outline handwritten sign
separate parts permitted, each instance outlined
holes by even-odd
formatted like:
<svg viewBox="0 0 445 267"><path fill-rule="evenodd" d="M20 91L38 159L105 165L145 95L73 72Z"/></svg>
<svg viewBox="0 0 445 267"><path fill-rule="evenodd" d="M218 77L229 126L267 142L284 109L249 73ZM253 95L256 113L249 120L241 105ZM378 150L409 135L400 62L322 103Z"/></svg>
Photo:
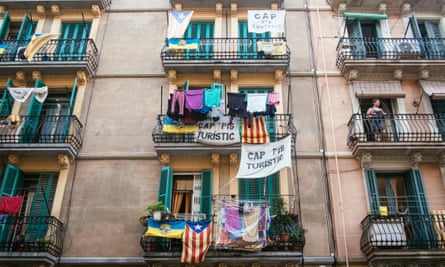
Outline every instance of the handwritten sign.
<svg viewBox="0 0 445 267"><path fill-rule="evenodd" d="M195 133L195 139L200 143L211 145L224 145L235 144L240 142L240 136L239 132L240 130L237 121L235 120L230 124L230 117L224 116L217 121L208 120L204 121L198 122L198 129Z"/></svg>

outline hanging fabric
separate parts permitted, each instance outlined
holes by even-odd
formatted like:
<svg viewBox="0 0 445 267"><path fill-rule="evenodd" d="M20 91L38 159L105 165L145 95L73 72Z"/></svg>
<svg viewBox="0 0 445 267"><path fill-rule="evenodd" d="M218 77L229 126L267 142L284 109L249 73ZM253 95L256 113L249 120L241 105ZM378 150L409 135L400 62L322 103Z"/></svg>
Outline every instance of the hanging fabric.
<svg viewBox="0 0 445 267"><path fill-rule="evenodd" d="M16 101L22 103L24 103L33 92L36 99L36 100L42 103L44 102L48 94L48 89L47 85L42 87L37 88L15 87L7 87L8 90L11 95L14 99Z"/></svg>

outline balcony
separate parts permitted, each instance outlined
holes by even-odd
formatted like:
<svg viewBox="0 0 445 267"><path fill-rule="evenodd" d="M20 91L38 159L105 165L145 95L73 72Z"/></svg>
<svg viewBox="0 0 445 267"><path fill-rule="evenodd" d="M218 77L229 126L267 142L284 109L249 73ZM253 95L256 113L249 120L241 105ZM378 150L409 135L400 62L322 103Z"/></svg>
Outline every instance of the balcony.
<svg viewBox="0 0 445 267"><path fill-rule="evenodd" d="M7 10L20 9L35 10L37 5L43 5L46 10L51 10L51 5L58 5L62 9L90 9L92 5L99 5L100 9L104 9L108 8L111 4L112 0L48 0L44 1L32 0L16 0L12 1L8 0L0 0L0 6L4 6Z"/></svg>
<svg viewBox="0 0 445 267"><path fill-rule="evenodd" d="M67 154L73 157L77 157L79 151L82 143L81 134L82 125L76 116L42 116L38 117L32 116L21 116L20 121L9 125L6 124L0 125L0 155L7 155L11 153L24 156L56 156L59 154Z"/></svg>
<svg viewBox="0 0 445 267"><path fill-rule="evenodd" d="M187 153L193 155L199 155L208 154L212 152L217 152L223 155L227 155L233 152L239 152L241 147L241 143L230 145L209 145L198 142L195 133L169 133L163 132L163 122L166 115L158 115L157 124L152 132L152 138L155 149L158 154L164 153L177 154ZM295 146L296 129L293 123L292 115L288 114L277 114L273 117L266 116L266 119L271 125L274 130L273 132L269 132L270 140L279 140L290 134L292 135L292 150ZM234 119L238 121L238 125L241 125L239 117Z"/></svg>
<svg viewBox="0 0 445 267"><path fill-rule="evenodd" d="M359 75L365 76L370 73L375 75L376 73L385 74L391 79L394 69L400 69L403 73L403 77L411 77L418 78L420 70L428 69L432 75L435 73L442 73L445 69L445 39L441 38L344 38L344 37L339 40L337 47L337 58L336 63L337 67L343 74L347 74L353 69L358 71Z"/></svg>
<svg viewBox="0 0 445 267"><path fill-rule="evenodd" d="M298 264L302 264L302 254L305 243L304 230L302 231L299 216L294 214L289 215L293 229L301 234L290 234L289 240L273 231L274 220L278 220L276 214L270 223L271 227L267 229L268 235L263 238L259 229L258 236L258 240L249 242L245 240L244 236L240 236L233 240L233 236L229 236L228 232L224 234L225 228L218 220L218 215L227 213L221 211L225 204L230 205L241 206L242 200L235 199L237 196L223 196L219 195L214 197L212 227L212 241L205 257L204 265L208 265L217 264L222 262L230 264L247 265L259 262L276 266L283 266L287 263ZM151 265L156 263L169 264L179 264L183 247L183 243L182 239L178 239L147 236L143 233L140 240L140 244L144 252L144 258L146 263ZM270 198L250 200L243 200L247 203L252 202L256 205L271 204L270 214L275 214L273 202L280 197L272 197ZM295 195L280 196L287 201L294 203ZM261 218L255 220L258 225ZM250 224L249 229L256 228ZM160 223L168 223L168 221L161 221Z"/></svg>
<svg viewBox="0 0 445 267"><path fill-rule="evenodd" d="M430 263L433 267L445 261L445 210L441 210L430 215L407 215L377 216L369 215L360 223L363 230L360 243L361 249L368 259L370 263L384 262L403 263L407 264L412 262L421 260L423 264Z"/></svg>
<svg viewBox="0 0 445 267"><path fill-rule="evenodd" d="M46 216L20 216L8 215L0 220L0 262L4 264L16 264L18 265L26 263L46 264L53 265L57 263L58 258L61 254L63 246L63 237L62 235L63 225L61 221L54 217Z"/></svg>
<svg viewBox="0 0 445 267"><path fill-rule="evenodd" d="M219 3L223 4L224 7L230 7L232 0L170 0L171 7L178 3L183 4L185 8L215 8L216 4ZM283 0L245 0L237 2L239 8L252 7L270 7L273 3L277 3L282 4Z"/></svg>
<svg viewBox="0 0 445 267"><path fill-rule="evenodd" d="M43 71L46 73L60 74L75 73L79 70L84 70L89 76L94 76L96 72L98 64L98 51L93 39L54 39L49 41L38 50L31 60L26 59L23 54L29 41L9 40L4 40L0 42L4 49L0 55L0 70L4 74L13 75L18 69L31 71L36 70Z"/></svg>
<svg viewBox="0 0 445 267"><path fill-rule="evenodd" d="M406 156L410 155L414 152L420 152L426 156L436 157L445 150L445 116L442 114L391 114L386 116L384 120L385 129L383 130L383 134L375 134L372 130L377 121L365 117L361 114L353 114L348 122L349 132L347 138L347 145L352 151L353 155L360 155L369 152L375 155L391 155Z"/></svg>
<svg viewBox="0 0 445 267"><path fill-rule="evenodd" d="M215 38L211 39L198 39L197 49L170 49L167 44L162 50L161 57L164 68L167 71L173 69L179 72L196 73L207 72L211 69L229 70L235 68L242 72L254 72L269 73L279 69L286 71L289 65L290 59L290 51L287 46L284 38L257 39L251 38ZM184 42L187 42L194 39L180 39Z"/></svg>
<svg viewBox="0 0 445 267"><path fill-rule="evenodd" d="M347 7L348 11L373 12L375 13L378 12L378 6L383 2L379 0L351 0L347 1L341 0L325 0L330 5L332 9L337 10L340 4L347 3ZM409 2L412 11L422 10L425 11L439 11L441 8L443 3L439 1L413 0ZM401 14L401 9L402 1L387 1L385 3L387 7L387 13L396 14Z"/></svg>

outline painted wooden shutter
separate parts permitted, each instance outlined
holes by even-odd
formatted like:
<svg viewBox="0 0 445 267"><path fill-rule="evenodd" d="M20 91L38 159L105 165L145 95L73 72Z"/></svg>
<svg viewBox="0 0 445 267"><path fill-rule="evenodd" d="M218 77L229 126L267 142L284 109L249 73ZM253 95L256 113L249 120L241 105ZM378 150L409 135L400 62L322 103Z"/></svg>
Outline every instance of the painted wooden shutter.
<svg viewBox="0 0 445 267"><path fill-rule="evenodd" d="M242 200L257 200L261 199L264 194L265 179L263 178L240 178L239 180L238 178L239 195L239 199Z"/></svg>
<svg viewBox="0 0 445 267"><path fill-rule="evenodd" d="M201 187L200 208L200 213L202 213L206 214L208 220L212 218L212 186L212 170L208 169L210 170L202 170L201 175Z"/></svg>
<svg viewBox="0 0 445 267"><path fill-rule="evenodd" d="M411 225L415 235L415 239L411 241L410 247L414 247L419 246L419 248L432 247L436 245L434 228L431 219L430 212L424 187L422 174L419 168L412 168L409 173L409 179L406 180L406 189L409 202L409 212L411 220Z"/></svg>
<svg viewBox="0 0 445 267"><path fill-rule="evenodd" d="M444 140L445 136L445 100L443 100L431 99L432 108L436 119L436 123L441 135Z"/></svg>
<svg viewBox="0 0 445 267"><path fill-rule="evenodd" d="M276 173L271 175L266 178L267 185L266 186L266 198L267 196L269 203L270 208L271 206L271 214L275 214L274 206L274 201L280 197L280 188L279 177L279 173Z"/></svg>
<svg viewBox="0 0 445 267"><path fill-rule="evenodd" d="M166 207L170 209L171 207L172 192L173 184L173 179L172 168L171 166L168 166L161 168L160 174L160 178L158 194L158 201L159 201L163 202Z"/></svg>
<svg viewBox="0 0 445 267"><path fill-rule="evenodd" d="M22 142L27 143L32 143L37 132L38 125L40 120L40 114L42 109L43 103L39 102L35 97L33 92L32 97L28 108L26 120L23 127ZM35 87L37 88L41 87L46 86L40 79L37 79L35 83Z"/></svg>
<svg viewBox="0 0 445 267"><path fill-rule="evenodd" d="M23 174L21 170L17 167L8 163L4 172L3 179L1 185L0 192L1 196L16 196L20 191L22 186L23 180ZM10 235L10 224L4 223L0 225L0 243L7 241Z"/></svg>
<svg viewBox="0 0 445 267"><path fill-rule="evenodd" d="M370 210L371 214L376 215L380 215L380 202L377 184L376 173L375 175L375 170L371 168L366 168L365 171L365 177L367 188Z"/></svg>
<svg viewBox="0 0 445 267"><path fill-rule="evenodd" d="M68 135L71 123L71 117L73 110L75 102L77 91L77 79L74 79L74 81L71 93L69 104L66 114L66 117L63 117L64 123L65 125L63 134L64 135L59 138L62 143L67 135Z"/></svg>
<svg viewBox="0 0 445 267"><path fill-rule="evenodd" d="M25 13L17 36L17 40L22 41L31 39L35 29L36 23L32 21L31 17L26 13Z"/></svg>
<svg viewBox="0 0 445 267"><path fill-rule="evenodd" d="M4 14L0 27L0 40L4 40L7 39L10 26L10 18L9 13L7 10Z"/></svg>
<svg viewBox="0 0 445 267"><path fill-rule="evenodd" d="M238 49L240 58L258 58L257 47L257 41L264 40L270 40L270 32L260 33L256 33L248 32L248 25L247 21L240 21L238 24L238 35L240 39L244 39L239 42Z"/></svg>
<svg viewBox="0 0 445 267"><path fill-rule="evenodd" d="M445 46L442 39L441 38L441 34L439 29L439 25L425 20L424 25L429 39L426 43L427 48L430 52L432 58L436 59L445 57L444 56L445 50Z"/></svg>
<svg viewBox="0 0 445 267"><path fill-rule="evenodd" d="M207 58L212 58L213 56L214 46L212 41L206 42L202 42L201 39L214 39L214 22L190 22L184 34L184 38L191 38L200 40L200 44L198 50L199 52L198 57ZM186 50L185 56L188 57L192 56L194 57L198 55L194 54L194 50Z"/></svg>
<svg viewBox="0 0 445 267"><path fill-rule="evenodd" d="M356 20L348 20L346 21L350 42L352 48L351 55L355 58L365 58L366 56L366 50L363 38L363 34L362 32L360 20L354 19Z"/></svg>
<svg viewBox="0 0 445 267"><path fill-rule="evenodd" d="M91 27L90 23L62 23L62 32L60 36L60 40L58 46L56 50L58 55L59 55L58 60L82 60L85 54L87 44L87 40L89 36L90 27Z"/></svg>
<svg viewBox="0 0 445 267"><path fill-rule="evenodd" d="M10 94L7 88L10 87L14 87L14 86L11 79L9 77L5 88L0 105L0 117L7 117L11 113L13 105L14 105L14 100L12 96Z"/></svg>
<svg viewBox="0 0 445 267"><path fill-rule="evenodd" d="M424 41L423 38L419 25L417 18L415 13L414 12L410 18L410 23L411 27L414 37L418 39L418 40L422 55L422 57L427 58L431 57L430 56L427 50L427 46Z"/></svg>
<svg viewBox="0 0 445 267"><path fill-rule="evenodd" d="M26 233L30 240L36 240L40 238L44 238L46 236L48 228L48 221L45 217L51 216L51 211L53 203L55 193L57 185L57 181L58 173L41 173L38 180L31 206L30 214L32 224L29 225Z"/></svg>

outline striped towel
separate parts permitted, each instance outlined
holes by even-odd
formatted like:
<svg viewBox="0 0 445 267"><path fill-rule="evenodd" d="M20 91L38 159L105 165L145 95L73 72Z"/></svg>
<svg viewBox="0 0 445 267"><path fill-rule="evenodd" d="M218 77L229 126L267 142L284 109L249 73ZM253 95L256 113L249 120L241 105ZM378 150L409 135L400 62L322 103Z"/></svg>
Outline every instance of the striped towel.
<svg viewBox="0 0 445 267"><path fill-rule="evenodd" d="M243 118L242 121L242 143L259 144L268 143L269 141L269 133L267 132L265 118L263 117L254 117L252 118ZM251 120L251 125L248 124L249 119Z"/></svg>

